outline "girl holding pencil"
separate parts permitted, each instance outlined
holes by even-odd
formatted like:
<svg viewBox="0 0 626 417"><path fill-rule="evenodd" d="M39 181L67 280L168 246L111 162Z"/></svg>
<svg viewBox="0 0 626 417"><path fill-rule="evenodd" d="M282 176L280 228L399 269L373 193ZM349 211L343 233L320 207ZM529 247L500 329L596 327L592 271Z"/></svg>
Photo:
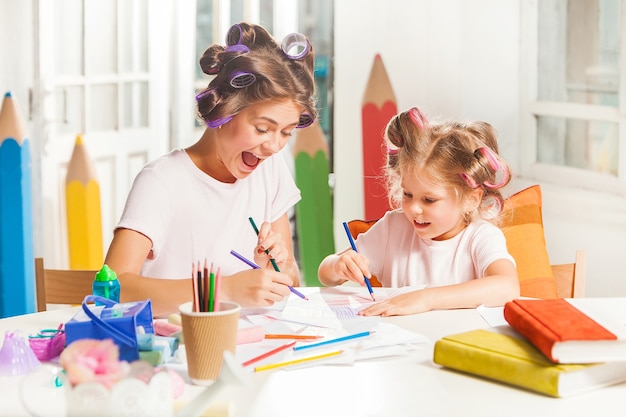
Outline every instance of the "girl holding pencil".
<svg viewBox="0 0 626 417"><path fill-rule="evenodd" d="M364 286L364 279L375 275L384 287L414 286L421 288L372 305L360 311L361 316L380 315L384 316L413 314L435 309L468 308L482 305L499 306L519 296L519 284L514 260L508 252L504 235L496 225L503 201L501 190L510 180L509 166L498 154L497 136L492 126L484 122L462 123L450 120L431 124L421 110L413 108L393 117L385 129L389 148L386 171L390 201L397 209L389 211L366 232L359 235L355 243L359 251L349 249L325 257L318 270L319 280L326 285L338 285L351 280Z"/></svg>
<svg viewBox="0 0 626 417"><path fill-rule="evenodd" d="M105 261L117 274L121 282L121 302L151 298L155 317L177 311L178 306L192 298L191 272L193 263L205 258L221 268L221 299L233 301L245 307L270 305L290 294L290 287L299 285L299 272L292 249L292 236L287 212L302 198L280 151L285 147L295 129L307 127L316 118L313 47L303 34L290 34L278 44L263 27L243 22L229 28L225 45L216 44L209 47L200 60L201 69L212 78L207 88L196 94L197 114L207 128L197 142L186 149L176 149L145 166L135 179ZM229 254L232 249L253 260L260 268L250 268ZM259 221L258 234L250 227L249 217Z"/></svg>

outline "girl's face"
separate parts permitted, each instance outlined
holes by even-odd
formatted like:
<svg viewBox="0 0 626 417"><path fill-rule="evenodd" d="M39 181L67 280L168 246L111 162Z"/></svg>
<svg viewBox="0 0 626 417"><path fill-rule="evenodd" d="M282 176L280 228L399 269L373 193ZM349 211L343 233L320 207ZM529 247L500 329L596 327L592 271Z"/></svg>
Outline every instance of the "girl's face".
<svg viewBox="0 0 626 417"><path fill-rule="evenodd" d="M226 182L233 182L237 179L243 179L249 175L267 158L280 151L286 145L299 121L301 109L291 100L264 102L249 106L220 128L216 134L215 153L220 173L216 179Z"/></svg>
<svg viewBox="0 0 626 417"><path fill-rule="evenodd" d="M407 219L411 222L417 234L423 239L446 240L455 236L467 226L464 219L464 213L473 209L472 202L476 193L472 194L465 203L458 198L452 189L436 184L419 171L402 176L402 186L403 194L401 206Z"/></svg>

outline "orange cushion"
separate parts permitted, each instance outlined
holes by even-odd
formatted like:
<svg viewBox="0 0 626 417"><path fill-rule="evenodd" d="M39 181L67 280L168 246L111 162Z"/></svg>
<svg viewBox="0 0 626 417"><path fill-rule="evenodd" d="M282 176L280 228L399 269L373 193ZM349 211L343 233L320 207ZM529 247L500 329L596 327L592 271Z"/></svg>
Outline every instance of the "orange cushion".
<svg viewBox="0 0 626 417"><path fill-rule="evenodd" d="M508 250L516 262L521 296L547 299L558 298L556 285L546 248L542 218L542 199L540 185L534 185L512 195L505 200L501 218L501 227L506 238Z"/></svg>
<svg viewBox="0 0 626 417"><path fill-rule="evenodd" d="M362 220L353 220L348 222L348 227L354 240L361 233L366 232L372 225L376 223L377 220L372 220L368 221ZM370 280L370 284L375 287L382 287L382 284L380 283L375 275L373 275Z"/></svg>

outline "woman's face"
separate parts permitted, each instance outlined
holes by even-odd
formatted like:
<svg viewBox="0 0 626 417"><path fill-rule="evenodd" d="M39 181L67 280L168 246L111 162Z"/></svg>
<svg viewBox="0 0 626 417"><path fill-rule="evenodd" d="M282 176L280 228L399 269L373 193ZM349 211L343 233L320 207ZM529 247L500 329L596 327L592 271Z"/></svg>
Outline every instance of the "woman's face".
<svg viewBox="0 0 626 417"><path fill-rule="evenodd" d="M280 151L286 145L299 121L301 110L292 100L283 100L264 102L249 106L216 131L216 156L219 164L223 166L219 180L226 182L233 182L237 179L243 179L252 173L264 160Z"/></svg>

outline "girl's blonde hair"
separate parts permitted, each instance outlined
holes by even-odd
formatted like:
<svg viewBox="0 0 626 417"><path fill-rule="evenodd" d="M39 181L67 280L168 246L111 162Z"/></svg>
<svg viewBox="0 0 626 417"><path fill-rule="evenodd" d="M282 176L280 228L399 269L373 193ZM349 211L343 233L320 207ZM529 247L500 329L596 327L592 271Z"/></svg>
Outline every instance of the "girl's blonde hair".
<svg viewBox="0 0 626 417"><path fill-rule="evenodd" d="M467 213L465 221L469 222L478 216L496 222L502 208L503 198L500 190L510 182L510 167L498 154L497 132L489 123L478 121L464 123L453 121L430 123L424 113L417 108L412 108L393 117L386 127L385 136L388 148L388 156L386 170L386 179L390 202L393 207L399 207L402 200L401 180L404 175L415 175L419 172L428 176L429 180L453 189L461 203L469 193L480 187L482 191L482 200L477 213Z"/></svg>

